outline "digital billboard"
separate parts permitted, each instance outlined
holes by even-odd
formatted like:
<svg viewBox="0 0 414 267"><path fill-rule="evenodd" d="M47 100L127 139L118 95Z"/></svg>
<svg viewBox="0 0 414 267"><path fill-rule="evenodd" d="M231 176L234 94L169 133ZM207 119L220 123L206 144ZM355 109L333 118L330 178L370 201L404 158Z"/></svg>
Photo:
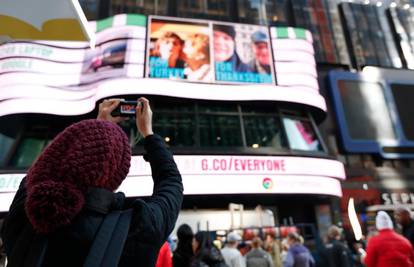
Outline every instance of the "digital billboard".
<svg viewBox="0 0 414 267"><path fill-rule="evenodd" d="M345 151L353 153L376 153L385 158L412 158L414 154L414 148L413 127L409 116L413 108L410 102L414 85L414 72L409 70L402 70L371 67L365 67L361 73L356 73L341 71L330 71L329 76L330 84L336 116L343 144Z"/></svg>
<svg viewBox="0 0 414 267"><path fill-rule="evenodd" d="M148 63L147 76L153 78L165 78L175 80L182 80L198 82L221 83L246 83L273 84L273 71L270 41L267 27L255 25L222 23L203 20L179 19L151 16L149 20L148 39Z"/></svg>
<svg viewBox="0 0 414 267"><path fill-rule="evenodd" d="M96 30L96 47L92 50L86 42L44 41L16 41L0 45L0 116L19 113L42 113L60 115L76 115L88 113L95 108L96 102L104 98L122 95L158 95L184 98L235 101L279 101L297 103L314 107L316 112L326 112L326 102L319 92L311 33L304 29L288 27L269 27L246 24L234 24L205 20L183 19L164 17L149 17L138 15L122 14L102 20L90 23L91 28Z"/></svg>

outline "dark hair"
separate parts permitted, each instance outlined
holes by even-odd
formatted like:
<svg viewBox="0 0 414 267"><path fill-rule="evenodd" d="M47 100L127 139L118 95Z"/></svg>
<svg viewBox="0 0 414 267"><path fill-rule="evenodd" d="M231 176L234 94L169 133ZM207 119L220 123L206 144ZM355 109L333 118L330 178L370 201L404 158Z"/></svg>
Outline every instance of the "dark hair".
<svg viewBox="0 0 414 267"><path fill-rule="evenodd" d="M196 253L199 251L203 251L205 249L209 249L214 246L213 245L209 232L205 231L200 231L194 236L199 245Z"/></svg>
<svg viewBox="0 0 414 267"><path fill-rule="evenodd" d="M180 261L184 262L189 265L191 260L192 260L193 255L192 244L192 240L194 236L193 232L191 228L188 224L183 224L178 228L177 232L178 242L176 250L175 249L173 258L180 258Z"/></svg>
<svg viewBox="0 0 414 267"><path fill-rule="evenodd" d="M181 225L180 225L177 231L177 236L179 241L192 240L194 234L191 228L188 224L183 224Z"/></svg>
<svg viewBox="0 0 414 267"><path fill-rule="evenodd" d="M200 244L199 245L195 252L193 263L197 266L199 266L200 262L202 262L207 265L210 266L215 266L219 264L220 263L224 263L224 260L222 255L221 254L219 249L213 244L212 239L209 232L205 231L201 231L203 232L198 232L195 236L196 241Z"/></svg>

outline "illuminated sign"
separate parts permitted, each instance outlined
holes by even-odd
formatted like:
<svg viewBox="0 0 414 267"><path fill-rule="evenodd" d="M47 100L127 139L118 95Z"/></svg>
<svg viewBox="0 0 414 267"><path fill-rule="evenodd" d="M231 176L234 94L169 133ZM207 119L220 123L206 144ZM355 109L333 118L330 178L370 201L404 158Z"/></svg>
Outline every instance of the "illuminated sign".
<svg viewBox="0 0 414 267"><path fill-rule="evenodd" d="M247 83L273 84L273 69L271 57L270 39L268 33L268 28L264 26L216 22L200 20L175 19L151 16L149 24L148 45L149 49L148 58L148 77L201 82Z"/></svg>
<svg viewBox="0 0 414 267"><path fill-rule="evenodd" d="M273 188L273 180L270 178L264 178L263 181L263 186L265 189L269 189L269 190Z"/></svg>
<svg viewBox="0 0 414 267"><path fill-rule="evenodd" d="M270 27L242 24L232 24L201 20L176 19L157 17L151 17L147 35L147 17L140 15L118 15L102 21L91 22L90 26L96 30L96 48L91 50L86 42L72 42L30 41L6 43L0 46L0 116L19 113L42 113L60 115L77 115L92 112L98 100L119 95L158 95L185 98L211 100L244 101L279 101L295 103L311 106L322 112L326 112L326 104L324 99L319 93L316 68L312 44L312 38L309 31L297 28L285 27ZM182 45L175 49L171 46L177 43ZM234 48L231 53L227 48Z"/></svg>
<svg viewBox="0 0 414 267"><path fill-rule="evenodd" d="M346 178L343 164L334 160L299 157L238 156L206 156L194 155L174 157L183 179L184 189L184 194L188 195L225 194L322 194L336 196L342 196L340 181ZM132 156L130 172L119 189L129 197L144 196L152 196L153 184L151 176L151 169L149 163L143 160L142 156ZM0 211L7 211L10 204L24 174L1 174L0 179Z"/></svg>

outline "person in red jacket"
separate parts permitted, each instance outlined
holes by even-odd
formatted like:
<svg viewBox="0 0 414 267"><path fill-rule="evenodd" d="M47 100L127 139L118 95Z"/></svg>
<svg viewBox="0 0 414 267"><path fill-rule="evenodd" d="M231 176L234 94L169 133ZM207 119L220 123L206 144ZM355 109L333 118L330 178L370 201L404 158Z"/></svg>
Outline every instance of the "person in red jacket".
<svg viewBox="0 0 414 267"><path fill-rule="evenodd" d="M161 248L159 252L157 261L155 267L172 267L172 255L168 242L165 242Z"/></svg>
<svg viewBox="0 0 414 267"><path fill-rule="evenodd" d="M391 267L395 266L402 267L414 267L414 252L411 243L405 238L394 231L391 219L387 213L383 211L379 211L376 217L376 226L379 232L379 234L370 238L368 241L366 256L364 261L367 267Z"/></svg>

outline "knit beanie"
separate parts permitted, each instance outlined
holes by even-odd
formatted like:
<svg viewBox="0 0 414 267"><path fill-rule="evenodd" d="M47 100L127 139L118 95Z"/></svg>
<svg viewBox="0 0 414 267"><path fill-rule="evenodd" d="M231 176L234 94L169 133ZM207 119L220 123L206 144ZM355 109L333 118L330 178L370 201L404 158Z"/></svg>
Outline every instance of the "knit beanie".
<svg viewBox="0 0 414 267"><path fill-rule="evenodd" d="M390 217L387 213L383 211L379 211L377 214L376 219L376 226L377 230L389 229L393 229L393 223Z"/></svg>
<svg viewBox="0 0 414 267"><path fill-rule="evenodd" d="M235 27L230 25L214 24L213 29L214 31L218 31L226 33L228 35L234 40L236 36L236 32L234 28Z"/></svg>
<svg viewBox="0 0 414 267"><path fill-rule="evenodd" d="M130 165L131 151L127 136L119 126L109 121L97 120L84 120L68 127L51 142L28 171L26 183L27 189L27 196L25 206L27 216L36 231L40 233L50 233L64 226L69 225L81 210L85 202L85 196L89 187L98 187L113 191L118 188L128 173Z"/></svg>

